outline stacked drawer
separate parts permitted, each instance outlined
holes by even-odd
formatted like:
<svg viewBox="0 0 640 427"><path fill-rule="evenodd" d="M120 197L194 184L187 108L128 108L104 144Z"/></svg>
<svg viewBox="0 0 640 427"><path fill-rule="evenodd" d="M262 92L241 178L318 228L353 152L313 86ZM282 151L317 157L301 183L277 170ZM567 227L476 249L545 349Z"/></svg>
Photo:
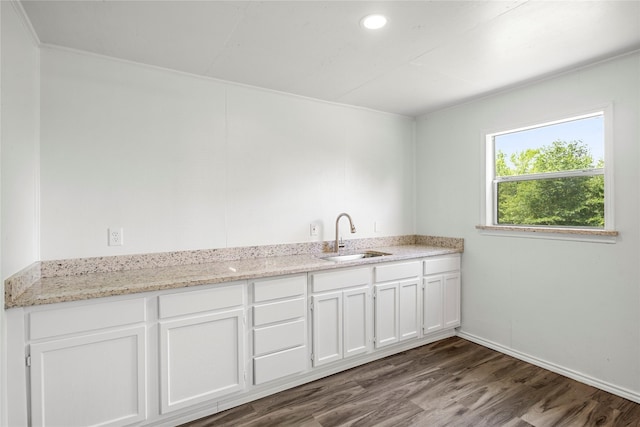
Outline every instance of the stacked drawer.
<svg viewBox="0 0 640 427"><path fill-rule="evenodd" d="M300 275L264 280L253 281L253 304L252 308L253 336L253 384L257 385L307 370L306 319L306 292L307 280L306 275Z"/></svg>

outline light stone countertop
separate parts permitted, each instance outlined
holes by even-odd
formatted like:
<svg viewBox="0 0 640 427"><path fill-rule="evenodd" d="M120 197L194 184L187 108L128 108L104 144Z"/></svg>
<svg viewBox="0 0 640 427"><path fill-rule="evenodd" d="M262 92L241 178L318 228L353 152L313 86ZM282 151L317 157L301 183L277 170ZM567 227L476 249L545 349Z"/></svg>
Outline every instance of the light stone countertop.
<svg viewBox="0 0 640 427"><path fill-rule="evenodd" d="M210 262L197 264L168 266L67 276L45 277L38 279L16 298L5 298L5 308L22 307L90 299L113 296L228 282L239 280L259 278L373 264L462 252L462 248L451 248L414 244L407 245L376 247L366 249L390 254L392 255L339 262L325 260L320 257L333 255L326 253L265 257Z"/></svg>

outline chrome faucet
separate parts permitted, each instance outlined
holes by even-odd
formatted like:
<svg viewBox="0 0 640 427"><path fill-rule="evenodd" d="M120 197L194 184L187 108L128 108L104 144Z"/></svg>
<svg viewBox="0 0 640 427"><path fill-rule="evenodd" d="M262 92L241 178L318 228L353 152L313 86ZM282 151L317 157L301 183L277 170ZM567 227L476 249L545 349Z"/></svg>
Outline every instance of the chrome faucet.
<svg viewBox="0 0 640 427"><path fill-rule="evenodd" d="M335 252L339 252L339 248L345 247L343 243L342 245L341 238L339 242L339 221L341 217L345 216L348 218L350 225L351 229L350 232L355 234L356 230L355 225L354 225L352 220L349 214L345 213L340 213L342 214L339 214L336 220L335 235L335 247L334 245Z"/></svg>

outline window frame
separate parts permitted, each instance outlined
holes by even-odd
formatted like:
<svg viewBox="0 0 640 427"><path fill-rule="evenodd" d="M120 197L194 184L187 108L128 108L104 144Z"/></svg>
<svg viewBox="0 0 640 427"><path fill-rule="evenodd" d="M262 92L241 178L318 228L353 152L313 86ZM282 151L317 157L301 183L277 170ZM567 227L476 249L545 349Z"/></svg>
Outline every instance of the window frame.
<svg viewBox="0 0 640 427"><path fill-rule="evenodd" d="M475 227L485 234L493 234L526 237L537 237L568 240L580 240L614 242L618 232L614 229L613 195L613 140L612 136L613 108L611 103L606 105L572 114L555 115L556 119L536 120L524 125L502 127L498 130L486 131L482 133L484 159L482 171L483 194L481 212L481 225ZM495 150L494 137L505 134L528 130L595 116L602 115L604 122L604 155L605 163L604 168L597 168L503 177L495 177ZM577 226L568 227L560 226L528 225L509 225L497 223L498 206L497 201L497 186L499 182L510 182L534 179L604 175L604 218L605 222L603 228Z"/></svg>

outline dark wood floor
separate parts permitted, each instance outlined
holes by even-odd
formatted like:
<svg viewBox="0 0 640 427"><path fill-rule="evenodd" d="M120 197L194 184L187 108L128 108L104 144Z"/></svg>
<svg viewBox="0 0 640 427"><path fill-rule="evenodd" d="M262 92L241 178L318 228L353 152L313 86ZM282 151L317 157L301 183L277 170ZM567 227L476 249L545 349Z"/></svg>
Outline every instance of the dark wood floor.
<svg viewBox="0 0 640 427"><path fill-rule="evenodd" d="M188 424L193 427L216 426L394 426L492 426L524 427L532 426L640 426L640 405L456 337L408 351L267 397Z"/></svg>

